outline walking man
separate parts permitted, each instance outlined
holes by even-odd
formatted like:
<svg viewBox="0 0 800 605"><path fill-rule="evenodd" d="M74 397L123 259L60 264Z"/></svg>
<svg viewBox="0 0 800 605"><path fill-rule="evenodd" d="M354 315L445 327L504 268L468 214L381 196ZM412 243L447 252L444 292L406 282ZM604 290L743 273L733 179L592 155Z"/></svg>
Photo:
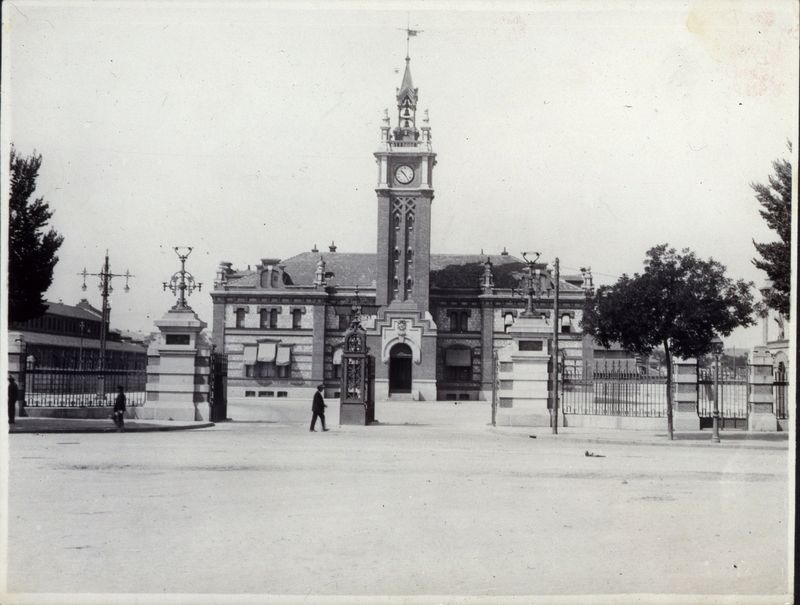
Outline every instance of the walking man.
<svg viewBox="0 0 800 605"><path fill-rule="evenodd" d="M126 398L124 394L123 386L119 385L118 388L118 393L116 397L113 412L113 419L120 432L124 431L124 414L126 410Z"/></svg>
<svg viewBox="0 0 800 605"><path fill-rule="evenodd" d="M328 430L325 425L325 409L327 406L324 402L322 392L324 388L323 383L317 386L317 392L315 392L312 405L312 418L310 427L310 431L314 432L317 418L320 418L323 432Z"/></svg>
<svg viewBox="0 0 800 605"><path fill-rule="evenodd" d="M8 377L8 420L9 424L15 424L16 405L19 395L18 386L13 376L9 374Z"/></svg>

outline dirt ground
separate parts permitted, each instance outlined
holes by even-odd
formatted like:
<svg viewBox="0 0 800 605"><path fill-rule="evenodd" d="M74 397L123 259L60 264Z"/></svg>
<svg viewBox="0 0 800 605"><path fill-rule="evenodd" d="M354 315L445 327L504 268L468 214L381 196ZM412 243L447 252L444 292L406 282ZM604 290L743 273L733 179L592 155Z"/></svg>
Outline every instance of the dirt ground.
<svg viewBox="0 0 800 605"><path fill-rule="evenodd" d="M329 433L312 433L301 423L232 422L197 431L60 435L10 434L7 589L23 602L38 602L31 593L62 593L51 598L67 600L65 593L185 593L298 595L296 602L348 602L346 594L368 603L375 596L438 595L429 602L442 602L471 594L479 602L505 602L505 596L558 595L649 593L742 595L731 602L756 602L746 595L767 595L761 602L785 602L789 583L788 443L731 439L717 446L697 441L668 442L656 434L568 430L556 437L545 431L488 427L485 407L406 403L379 408L377 427L333 427Z"/></svg>

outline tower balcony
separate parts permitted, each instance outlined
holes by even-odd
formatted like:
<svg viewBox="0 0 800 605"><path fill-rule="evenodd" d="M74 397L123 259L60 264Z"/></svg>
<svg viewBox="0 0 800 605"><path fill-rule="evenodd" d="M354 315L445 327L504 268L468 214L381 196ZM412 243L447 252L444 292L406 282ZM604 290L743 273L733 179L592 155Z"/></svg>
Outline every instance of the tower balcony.
<svg viewBox="0 0 800 605"><path fill-rule="evenodd" d="M392 151L407 152L420 152L418 151L433 152L430 140L420 140L400 141L392 140L386 141L382 141L380 147L379 151L384 151L388 152Z"/></svg>

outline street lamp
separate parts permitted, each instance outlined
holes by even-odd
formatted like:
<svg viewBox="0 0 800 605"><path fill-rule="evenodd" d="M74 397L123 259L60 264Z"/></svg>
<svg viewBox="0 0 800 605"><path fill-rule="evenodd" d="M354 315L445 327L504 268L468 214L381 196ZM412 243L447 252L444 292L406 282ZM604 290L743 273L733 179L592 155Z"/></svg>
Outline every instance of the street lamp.
<svg viewBox="0 0 800 605"><path fill-rule="evenodd" d="M711 349L715 359L714 388L713 413L713 418L712 441L716 443L720 443L719 428L720 415L719 410L719 366L720 356L723 350L723 342L716 334L711 341Z"/></svg>
<svg viewBox="0 0 800 605"><path fill-rule="evenodd" d="M193 249L192 247L182 247L178 246L173 248L181 263L181 268L178 272L174 273L169 282L163 282L163 291L169 290L178 297L176 304L171 308L174 310L187 311L192 310L185 298L196 290L200 291L202 287L202 283L196 282L192 274L185 270L185 265L186 261Z"/></svg>
<svg viewBox="0 0 800 605"><path fill-rule="evenodd" d="M82 291L87 290L86 277L93 276L100 278L99 288L101 292L102 300L102 316L100 334L100 346L98 396L105 399L105 386L104 382L105 374L105 360L107 331L110 325L110 308L108 298L113 289L111 285L111 280L115 277L125 277L125 285L124 290L126 293L130 290L128 282L130 278L134 276L128 271L124 274L115 274L111 272L109 261L108 251L106 250L104 263L99 273L88 273L85 267L82 272L77 274L83 277Z"/></svg>

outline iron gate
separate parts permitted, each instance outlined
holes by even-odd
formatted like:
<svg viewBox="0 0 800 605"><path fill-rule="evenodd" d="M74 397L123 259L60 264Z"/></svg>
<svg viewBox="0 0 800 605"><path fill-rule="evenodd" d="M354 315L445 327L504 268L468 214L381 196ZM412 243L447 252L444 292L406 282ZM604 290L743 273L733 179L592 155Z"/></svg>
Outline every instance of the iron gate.
<svg viewBox="0 0 800 605"><path fill-rule="evenodd" d="M718 403L720 419L720 429L747 429L748 403L749 386L746 373L733 373L726 369L720 368L718 382ZM698 414L700 418L700 428L711 428L713 424L714 394L715 384L715 368L698 368Z"/></svg>
<svg viewBox="0 0 800 605"><path fill-rule="evenodd" d="M228 359L227 355L212 353L209 362L210 366L209 379L209 394L210 420L213 422L219 422L227 420L227 377Z"/></svg>
<svg viewBox="0 0 800 605"><path fill-rule="evenodd" d="M773 390L774 412L777 419L784 420L789 418L788 381L784 364L781 363L779 367L774 373Z"/></svg>

